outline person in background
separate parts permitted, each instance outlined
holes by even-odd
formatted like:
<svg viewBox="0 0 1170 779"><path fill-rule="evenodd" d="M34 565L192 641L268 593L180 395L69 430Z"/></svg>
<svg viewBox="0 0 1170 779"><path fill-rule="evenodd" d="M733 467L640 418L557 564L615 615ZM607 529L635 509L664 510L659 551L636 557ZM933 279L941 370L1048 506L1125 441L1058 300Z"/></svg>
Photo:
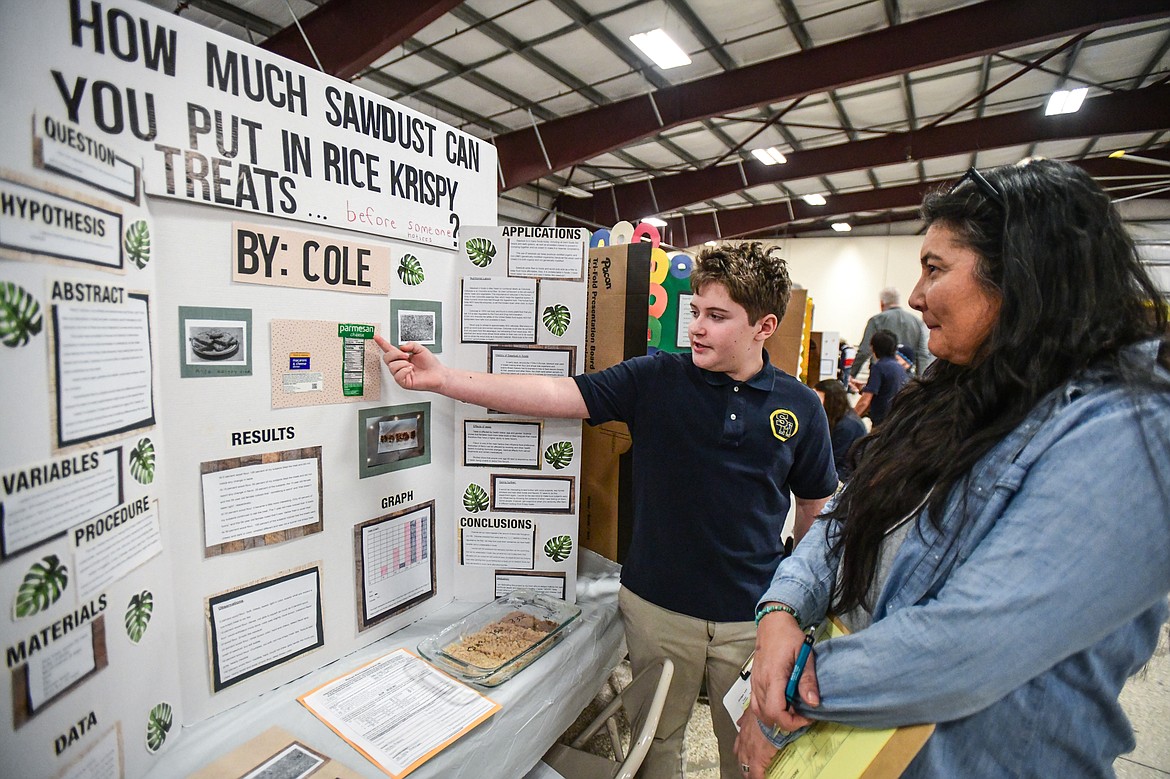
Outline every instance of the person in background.
<svg viewBox="0 0 1170 779"><path fill-rule="evenodd" d="M881 330L888 330L894 334L896 343L902 343L910 347L915 355L915 370L920 377L934 358L928 347L927 339L928 333L923 321L912 313L900 307L900 294L895 287L887 287L879 293L880 312L868 320L854 361L850 370L851 379L856 380L865 364L870 360L872 354L870 344L874 335Z"/></svg>
<svg viewBox="0 0 1170 779"><path fill-rule="evenodd" d="M784 315L792 287L785 262L774 249L747 243L709 248L698 255L691 278L690 353L659 353L627 360L600 372L569 377L488 374L444 367L424 346L412 342L396 347L377 337L392 377L402 388L433 391L455 399L506 412L539 417L587 418L591 425L617 419L628 424L633 442L634 522L628 556L622 568L619 601L634 675L662 656L674 661L674 675L657 732L639 777L678 779L685 774L684 732L705 676L711 701L721 701L755 645L754 603L785 553L780 533L795 495L797 532L805 532L837 485L826 416L813 390L773 366L762 346ZM734 752L736 727L723 705L711 705L713 725L719 743L722 775L726 779L740 775Z"/></svg>
<svg viewBox="0 0 1170 779"><path fill-rule="evenodd" d="M898 362L895 356L897 343L892 332L883 330L874 334L870 344L873 355L876 359L872 365L867 383L860 390L861 394L854 408L858 417L869 416L873 425L881 423L887 415L896 395L909 380L909 374Z"/></svg>
<svg viewBox="0 0 1170 779"><path fill-rule="evenodd" d="M902 392L885 422L861 442L856 468L834 505L782 564L759 605L759 635L752 676L751 710L741 722L740 756L750 779L760 778L776 750L757 723L793 731L816 718L869 728L936 722L934 732L907 768L904 777L1112 777L1114 758L1135 748L1133 732L1117 700L1124 683L1151 658L1170 609L1170 338L1166 303L1142 264L1110 197L1079 166L1048 160L1030 160L980 173L972 168L953 188L928 195L921 210L928 228L921 250L921 276L909 302L924 315L937 363ZM783 693L806 627L838 614L853 633L816 645L791 711Z"/></svg>
<svg viewBox="0 0 1170 779"><path fill-rule="evenodd" d="M914 350L905 344L898 344L895 351L894 357L901 367L911 376L916 375L915 360Z"/></svg>
<svg viewBox="0 0 1170 779"><path fill-rule="evenodd" d="M818 382L814 388L825 409L828 421L835 465L840 481L847 481L852 469L847 456L854 442L867 433L866 427L849 403L847 393L842 383L834 378Z"/></svg>

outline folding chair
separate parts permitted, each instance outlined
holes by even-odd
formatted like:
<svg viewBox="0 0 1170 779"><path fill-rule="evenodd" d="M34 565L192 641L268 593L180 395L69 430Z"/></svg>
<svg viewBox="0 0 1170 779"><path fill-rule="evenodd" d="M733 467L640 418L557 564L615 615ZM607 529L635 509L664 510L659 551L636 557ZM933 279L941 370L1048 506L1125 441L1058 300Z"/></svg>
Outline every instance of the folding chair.
<svg viewBox="0 0 1170 779"><path fill-rule="evenodd" d="M570 746L555 744L545 755L542 760L567 779L632 779L644 760L656 731L673 674L673 662L663 657L645 669L610 702ZM581 751L581 747L603 727L607 728L616 760ZM628 752L624 755L615 720L619 708L623 708L630 723L631 741Z"/></svg>

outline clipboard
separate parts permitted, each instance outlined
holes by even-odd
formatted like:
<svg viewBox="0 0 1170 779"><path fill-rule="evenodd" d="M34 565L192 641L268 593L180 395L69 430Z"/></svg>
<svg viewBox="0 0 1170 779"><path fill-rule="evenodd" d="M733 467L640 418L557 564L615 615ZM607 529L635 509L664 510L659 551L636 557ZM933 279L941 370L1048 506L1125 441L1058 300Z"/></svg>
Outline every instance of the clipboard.
<svg viewBox="0 0 1170 779"><path fill-rule="evenodd" d="M778 752L766 774L767 779L898 779L933 732L934 724L927 724L885 729L866 729L825 721L819 721L811 725L804 733ZM737 680L722 701L735 723L750 703L750 679L751 657ZM830 619L817 629L817 642L848 633L839 620Z"/></svg>

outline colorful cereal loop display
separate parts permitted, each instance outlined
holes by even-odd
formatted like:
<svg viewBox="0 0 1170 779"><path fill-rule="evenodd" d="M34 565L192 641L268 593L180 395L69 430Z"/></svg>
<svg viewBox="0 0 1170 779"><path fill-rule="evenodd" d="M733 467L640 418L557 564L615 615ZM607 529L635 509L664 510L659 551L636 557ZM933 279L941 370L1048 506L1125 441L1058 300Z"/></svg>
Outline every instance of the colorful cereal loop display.
<svg viewBox="0 0 1170 779"><path fill-rule="evenodd" d="M686 279L691 276L693 269L693 258L684 252L680 251L669 254L669 272L672 277L679 279Z"/></svg>
<svg viewBox="0 0 1170 779"><path fill-rule="evenodd" d="M661 242L661 235L657 227L646 222L641 222L634 231L631 238L631 242L635 243L641 241L643 237L649 237L651 246L655 248L659 247Z"/></svg>
<svg viewBox="0 0 1170 779"><path fill-rule="evenodd" d="M617 245L630 243L633 237L634 231L634 227L629 221L620 221L613 226L611 230L611 245Z"/></svg>

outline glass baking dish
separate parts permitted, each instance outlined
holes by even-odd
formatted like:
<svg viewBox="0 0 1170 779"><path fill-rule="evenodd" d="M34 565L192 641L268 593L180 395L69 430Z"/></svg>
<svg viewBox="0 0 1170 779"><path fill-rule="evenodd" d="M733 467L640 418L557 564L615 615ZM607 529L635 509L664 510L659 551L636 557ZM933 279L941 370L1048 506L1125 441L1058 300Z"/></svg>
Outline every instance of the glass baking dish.
<svg viewBox="0 0 1170 779"><path fill-rule="evenodd" d="M433 664L457 678L485 687L493 687L503 683L553 647L576 626L582 609L565 601L521 589L501 597L421 641L418 647L419 652Z"/></svg>

